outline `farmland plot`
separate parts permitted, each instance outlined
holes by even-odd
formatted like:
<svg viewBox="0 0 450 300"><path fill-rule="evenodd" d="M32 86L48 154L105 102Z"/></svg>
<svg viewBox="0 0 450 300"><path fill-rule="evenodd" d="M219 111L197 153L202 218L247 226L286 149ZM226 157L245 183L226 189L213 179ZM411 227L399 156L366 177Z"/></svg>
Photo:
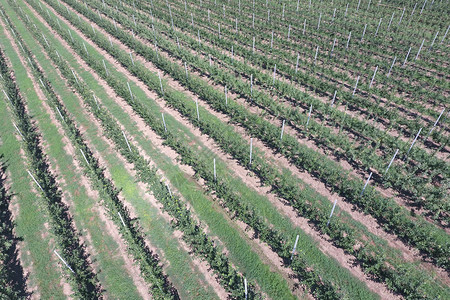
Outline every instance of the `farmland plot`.
<svg viewBox="0 0 450 300"><path fill-rule="evenodd" d="M2 262L7 262L0 275L7 288L0 291L6 298L249 299L373 299L450 299L450 223L449 108L449 7L445 0L427 3L354 1L228 1L6 0L0 4L2 117L0 192L5 236L0 245Z"/></svg>

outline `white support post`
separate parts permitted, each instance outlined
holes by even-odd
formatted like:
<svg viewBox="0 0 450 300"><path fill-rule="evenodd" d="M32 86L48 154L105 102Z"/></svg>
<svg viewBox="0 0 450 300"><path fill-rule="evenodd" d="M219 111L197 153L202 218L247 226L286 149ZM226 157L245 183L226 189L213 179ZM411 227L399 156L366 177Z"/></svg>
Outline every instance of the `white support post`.
<svg viewBox="0 0 450 300"><path fill-rule="evenodd" d="M253 143L253 138L250 138L250 147L249 162L250 166L252 162L252 151L253 145L252 147Z"/></svg>
<svg viewBox="0 0 450 300"><path fill-rule="evenodd" d="M114 23L115 30L117 30L117 25L115 19L113 19L113 23Z"/></svg>
<svg viewBox="0 0 450 300"><path fill-rule="evenodd" d="M270 20L270 10L268 10L267 15L267 22L271 21Z"/></svg>
<svg viewBox="0 0 450 300"><path fill-rule="evenodd" d="M245 300L249 299L248 298L248 291L247 280L248 279L244 278L244 286Z"/></svg>
<svg viewBox="0 0 450 300"><path fill-rule="evenodd" d="M127 84L130 94L131 99L134 101L134 99L130 86L128 81Z"/></svg>
<svg viewBox="0 0 450 300"><path fill-rule="evenodd" d="M196 99L196 107L198 122L200 120L199 117L199 112L198 99Z"/></svg>
<svg viewBox="0 0 450 300"><path fill-rule="evenodd" d="M72 68L71 70L73 75L77 83L78 86L79 84L77 77L74 72Z"/></svg>
<svg viewBox="0 0 450 300"><path fill-rule="evenodd" d="M433 126L429 132L427 136L428 137L432 132L436 126L441 117L445 110L445 107L441 112L439 116L435 122Z"/></svg>
<svg viewBox="0 0 450 300"><path fill-rule="evenodd" d="M298 52L296 63L295 72L297 75L298 70L299 58L299 53Z"/></svg>
<svg viewBox="0 0 450 300"><path fill-rule="evenodd" d="M213 169L214 179L215 183L217 181L216 174L216 160L214 157L213 162Z"/></svg>
<svg viewBox="0 0 450 300"><path fill-rule="evenodd" d="M285 10L285 3L283 3L282 16L282 20L284 20Z"/></svg>
<svg viewBox="0 0 450 300"><path fill-rule="evenodd" d="M344 17L348 16L347 15L349 4L350 3L347 3L345 12Z"/></svg>
<svg viewBox="0 0 450 300"><path fill-rule="evenodd" d="M42 36L44 40L48 47L50 47L50 46L47 40L44 35L43 33Z"/></svg>
<svg viewBox="0 0 450 300"><path fill-rule="evenodd" d="M186 79L188 79L188 75L187 64L188 63L184 62L185 71Z"/></svg>
<svg viewBox="0 0 450 300"><path fill-rule="evenodd" d="M416 61L420 54L422 48L424 44L425 39L423 39L423 40L417 54L415 58L415 62Z"/></svg>
<svg viewBox="0 0 450 300"><path fill-rule="evenodd" d="M64 119L58 107L56 105L56 108L58 112L58 114L59 114L61 119L64 121Z"/></svg>
<svg viewBox="0 0 450 300"><path fill-rule="evenodd" d="M254 29L255 28L254 23L255 18L255 14L253 12L252 17L252 28Z"/></svg>
<svg viewBox="0 0 450 300"><path fill-rule="evenodd" d="M199 47L201 44L201 42L199 30L198 31L198 41Z"/></svg>
<svg viewBox="0 0 450 300"><path fill-rule="evenodd" d="M333 107L336 97L337 93L337 90L335 90L332 100L331 105L329 106Z"/></svg>
<svg viewBox="0 0 450 300"><path fill-rule="evenodd" d="M118 214L118 215L124 227L126 227L125 223L119 211Z"/></svg>
<svg viewBox="0 0 450 300"><path fill-rule="evenodd" d="M132 56L132 52L130 50L129 55L133 66L135 66L135 64Z"/></svg>
<svg viewBox="0 0 450 300"><path fill-rule="evenodd" d="M366 32L367 26L367 24L365 24L363 32L361 39L361 43L363 40L364 36Z"/></svg>
<svg viewBox="0 0 450 300"><path fill-rule="evenodd" d="M234 46L233 44L231 50L232 57L231 58L233 63L234 61Z"/></svg>
<svg viewBox="0 0 450 300"><path fill-rule="evenodd" d="M290 258L291 262L295 253L296 249L298 243L299 235L297 235L296 238L292 252L291 259Z"/></svg>
<svg viewBox="0 0 450 300"><path fill-rule="evenodd" d="M336 43L336 38L334 38L334 39L331 52L330 53L330 57L332 57Z"/></svg>
<svg viewBox="0 0 450 300"><path fill-rule="evenodd" d="M317 56L318 54L319 46L317 46L316 50L313 64L315 65L316 63Z"/></svg>
<svg viewBox="0 0 450 300"><path fill-rule="evenodd" d="M96 34L93 24L92 23L90 24L93 31L94 35Z"/></svg>
<svg viewBox="0 0 450 300"><path fill-rule="evenodd" d="M369 86L369 90L372 86L378 69L378 66L376 66L374 73Z"/></svg>
<svg viewBox="0 0 450 300"><path fill-rule="evenodd" d="M297 6L296 10L298 13L299 9L299 4L300 0L297 1Z"/></svg>
<svg viewBox="0 0 450 300"><path fill-rule="evenodd" d="M335 17L337 8L335 8L333 12L332 22L334 22Z"/></svg>
<svg viewBox="0 0 450 300"><path fill-rule="evenodd" d="M102 60L106 75L109 76L109 72L108 71L104 60Z"/></svg>
<svg viewBox="0 0 450 300"><path fill-rule="evenodd" d="M367 10L371 9L370 8L371 2L371 0L369 0L368 7L367 5Z"/></svg>
<svg viewBox="0 0 450 300"><path fill-rule="evenodd" d="M398 23L398 25L400 25L404 15L406 8L405 6L402 13L402 14Z"/></svg>
<svg viewBox="0 0 450 300"><path fill-rule="evenodd" d="M41 190L43 193L44 191L40 184L39 184L35 178L29 170L27 170L28 174L30 175L33 180ZM17 129L17 128L15 125L16 129Z"/></svg>
<svg viewBox="0 0 450 300"><path fill-rule="evenodd" d="M161 93L164 94L162 83L161 75L160 74L158 70L158 74L160 85Z"/></svg>
<svg viewBox="0 0 450 300"><path fill-rule="evenodd" d="M387 30L389 30L392 22L393 20L393 18L395 14L395 12L393 12L388 26Z"/></svg>
<svg viewBox="0 0 450 300"><path fill-rule="evenodd" d="M359 0L357 7L356 13L357 11L358 13L360 5L361 1L362 0Z"/></svg>
<svg viewBox="0 0 450 300"><path fill-rule="evenodd" d="M165 121L164 114L162 113L161 112L162 118L164 129L164 131L167 132L166 122Z"/></svg>
<svg viewBox="0 0 450 300"><path fill-rule="evenodd" d="M135 27L137 27L136 20L134 15L132 15L132 16L134 23ZM170 11L170 8L169 9Z"/></svg>
<svg viewBox="0 0 450 300"><path fill-rule="evenodd" d="M235 29L237 35L238 32L238 20L236 16L235 21Z"/></svg>
<svg viewBox="0 0 450 300"><path fill-rule="evenodd" d="M122 133L126 142L130 152L132 152L132 150L130 146L129 142L123 130L122 129Z"/></svg>
<svg viewBox="0 0 450 300"><path fill-rule="evenodd" d="M282 140L285 126L285 120L283 120L282 125L280 137L280 140Z"/></svg>
<svg viewBox="0 0 450 300"><path fill-rule="evenodd" d="M90 166L90 165L84 153L81 148L79 149L87 165Z"/></svg>
<svg viewBox="0 0 450 300"><path fill-rule="evenodd" d="M405 65L409 56L410 52L412 48L413 47L410 47L404 61L402 66L406 66Z"/></svg>
<svg viewBox="0 0 450 300"><path fill-rule="evenodd" d="M364 185L362 190L360 194L360 198L362 196L370 180L373 173L374 172L371 172L365 183L365 185Z"/></svg>
<svg viewBox="0 0 450 300"><path fill-rule="evenodd" d="M209 53L209 65L211 68L212 64L211 53L210 55Z"/></svg>
<svg viewBox="0 0 450 300"><path fill-rule="evenodd" d="M270 48L272 49L273 47L274 31L272 29L271 40Z"/></svg>
<svg viewBox="0 0 450 300"><path fill-rule="evenodd" d="M351 36L351 32L350 30L349 34L346 46L346 51L348 48Z"/></svg>
<svg viewBox="0 0 450 300"><path fill-rule="evenodd" d="M388 166L384 174L385 175L386 175L394 160L399 150L400 149L397 149Z"/></svg>
<svg viewBox="0 0 450 300"><path fill-rule="evenodd" d="M85 51L87 55L89 55L88 51L84 42L83 41L83 46Z"/></svg>
<svg viewBox="0 0 450 300"><path fill-rule="evenodd" d="M173 195L170 188L169 184L166 183L166 186L169 193L170 197L173 197Z"/></svg>
<svg viewBox="0 0 450 300"><path fill-rule="evenodd" d="M332 208L329 218L328 223L327 221L327 225L328 227L331 220L331 218L333 214L337 203L337 199L336 198Z"/></svg>
<svg viewBox="0 0 450 300"><path fill-rule="evenodd" d="M289 25L288 30L288 35L287 39L289 42L290 39L291 25Z"/></svg>
<svg viewBox="0 0 450 300"><path fill-rule="evenodd" d="M443 37L440 42L440 44L442 44L450 29L450 24L447 28L447 29Z"/></svg>
<svg viewBox="0 0 450 300"><path fill-rule="evenodd" d="M424 9L427 2L427 0L425 0L425 1L420 12L420 16L421 15Z"/></svg>
<svg viewBox="0 0 450 300"><path fill-rule="evenodd" d="M307 122L305 127L306 131L309 124L310 119L312 110L312 105L311 103L309 111L308 116Z"/></svg>
<svg viewBox="0 0 450 300"><path fill-rule="evenodd" d="M375 37L376 37L378 33L380 25L381 25L382 19L381 17L380 19L376 30Z"/></svg>
<svg viewBox="0 0 450 300"><path fill-rule="evenodd" d="M422 129L423 128L420 128L411 145L407 153L407 155L408 155L415 143L418 137L419 136Z"/></svg>
<svg viewBox="0 0 450 300"><path fill-rule="evenodd" d="M276 64L274 65L273 80L273 86L275 84L275 80L276 70Z"/></svg>
<svg viewBox="0 0 450 300"><path fill-rule="evenodd" d="M99 109L99 103L95 95L93 95L93 97L98 109Z"/></svg>
<svg viewBox="0 0 450 300"><path fill-rule="evenodd" d="M317 28L318 31L320 27L320 25L322 13L320 13L319 16Z"/></svg>
<svg viewBox="0 0 450 300"><path fill-rule="evenodd" d="M303 33L301 34L305 35L306 27L306 19L304 20Z"/></svg>
<svg viewBox="0 0 450 300"><path fill-rule="evenodd" d="M252 73L250 78L251 88L251 97L253 97L253 75Z"/></svg>
<svg viewBox="0 0 450 300"><path fill-rule="evenodd" d="M414 13L418 3L416 2L414 7L410 16L412 17Z"/></svg>
<svg viewBox="0 0 450 300"><path fill-rule="evenodd" d="M56 250L54 250L54 252L57 256L65 265L71 272L75 274L75 272L73 270L63 258L58 254Z"/></svg>
<svg viewBox="0 0 450 300"><path fill-rule="evenodd" d="M396 60L396 56L395 56L392 63L388 73L387 76L388 77L390 77L391 72Z"/></svg>
<svg viewBox="0 0 450 300"><path fill-rule="evenodd" d="M224 92L226 106L228 103L227 90L227 86L225 84Z"/></svg>
<svg viewBox="0 0 450 300"><path fill-rule="evenodd" d="M439 30L438 30L435 35L431 44L428 50L429 53L431 51L434 44L439 33Z"/></svg>
<svg viewBox="0 0 450 300"><path fill-rule="evenodd" d="M56 53L59 59L61 59L61 58L57 50L55 50Z"/></svg>
<svg viewBox="0 0 450 300"><path fill-rule="evenodd" d="M357 87L360 77L361 76L358 76L356 82L352 95L353 97L355 95Z"/></svg>
<svg viewBox="0 0 450 300"><path fill-rule="evenodd" d="M255 36L253 36L252 52L253 55L255 51Z"/></svg>
<svg viewBox="0 0 450 300"><path fill-rule="evenodd" d="M113 47L112 41L110 36L109 35L109 40L111 48Z"/></svg>

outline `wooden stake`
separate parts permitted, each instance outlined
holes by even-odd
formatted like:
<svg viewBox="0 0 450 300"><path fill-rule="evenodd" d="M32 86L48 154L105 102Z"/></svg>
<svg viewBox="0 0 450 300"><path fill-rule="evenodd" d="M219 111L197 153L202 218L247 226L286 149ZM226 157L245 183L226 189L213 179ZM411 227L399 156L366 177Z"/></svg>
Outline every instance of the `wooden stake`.
<svg viewBox="0 0 450 300"><path fill-rule="evenodd" d="M337 203L337 199L336 198L332 208L329 218L328 223L327 221L327 225L328 227L331 220L331 218L333 214Z"/></svg>
<svg viewBox="0 0 450 300"><path fill-rule="evenodd" d="M372 87L374 79L378 69L378 67L377 65L375 70L369 86L369 89Z"/></svg>
<svg viewBox="0 0 450 300"><path fill-rule="evenodd" d="M65 265L71 272L75 274L75 272L73 270L62 257L58 254L56 250L54 250L54 252L58 257Z"/></svg>
<svg viewBox="0 0 450 300"><path fill-rule="evenodd" d="M365 190L365 189L367 186L370 180L373 173L374 172L371 172L365 183L365 184L360 194L360 198L362 196Z"/></svg>
<svg viewBox="0 0 450 300"><path fill-rule="evenodd" d="M397 149L388 166L384 174L385 175L386 175L395 158L399 150L400 149Z"/></svg>
<svg viewBox="0 0 450 300"><path fill-rule="evenodd" d="M291 259L290 258L291 262L295 253L296 249L298 243L299 235L297 235L296 238L292 252Z"/></svg>

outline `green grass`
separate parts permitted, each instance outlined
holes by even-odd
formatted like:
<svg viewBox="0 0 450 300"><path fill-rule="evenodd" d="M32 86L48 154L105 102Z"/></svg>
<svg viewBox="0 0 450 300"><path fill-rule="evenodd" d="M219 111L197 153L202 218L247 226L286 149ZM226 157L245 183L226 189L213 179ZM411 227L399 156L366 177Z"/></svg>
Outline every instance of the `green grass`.
<svg viewBox="0 0 450 300"><path fill-rule="evenodd" d="M155 160L154 156L161 156L161 163L165 160L164 164L158 165L170 179L174 185L193 206L200 219L206 223L213 236L218 236L230 253L229 255L233 263L240 267L240 270L244 272L249 279L256 279L264 291L276 298L288 299L293 297L286 282L281 275L270 271L269 266L263 263L256 253L252 250L250 245L246 242L247 236L239 230L234 223L227 219L222 212L209 198L205 197L201 188L196 184L194 180L183 175L181 170L177 167L173 165L167 157L154 149L152 153L148 152ZM84 80L90 84L98 97L102 99L107 107L111 107L105 101L104 93L89 73L83 71L79 72L78 68L75 68L84 79ZM58 52L65 57L69 54L58 45ZM118 187L128 187L122 181L114 179ZM48 35L47 39L55 46L57 42ZM138 212L144 227L146 221L142 214ZM139 211L140 207L138 202L134 207ZM122 123L128 128L134 125ZM114 178L114 167L111 165L111 170ZM170 127L170 117L166 121ZM94 138L94 142L97 142L98 136ZM76 38L76 34L72 31L72 35ZM133 85L133 91L138 89ZM94 53L94 50L90 50L89 53ZM67 106L67 99L64 98ZM70 109L71 113L76 113ZM124 189L125 194L128 189ZM111 110L111 113L116 113Z"/></svg>
<svg viewBox="0 0 450 300"><path fill-rule="evenodd" d="M39 203L39 196L31 190L36 188L26 170L28 166L19 153L21 153L21 144L16 138L17 133L13 125L12 114L8 113L6 103L3 95L0 104L0 134L1 142L0 153L4 154L11 181L11 193L13 193L19 207L18 214L15 218L17 236L22 237L24 242L20 243L21 251L21 259L26 273L28 266L32 269L31 273L24 275L29 275L27 283L30 288L36 287L38 293L42 299L65 299L60 282L62 275L53 255L53 247L50 246L50 241L51 235L41 236L47 231L44 226L47 217ZM1 45L4 47L6 43L6 36L1 36L0 41ZM25 74L16 74L18 80L23 78Z"/></svg>
<svg viewBox="0 0 450 300"><path fill-rule="evenodd" d="M107 168L111 173L116 186L123 189L122 194L128 202L132 204L141 218L140 220L143 227L151 244L160 249L164 249L164 258L168 260L167 273L169 278L179 289L180 294L183 299L201 298L206 299L213 299L217 297L212 289L206 282L203 276L192 264L191 259L188 253L179 249L180 246L176 238L172 237L173 229L162 217L158 216L158 211L143 200L136 186L135 179L129 175L122 163L117 160L116 154L111 148L109 144L99 138L101 136L92 122L88 120L84 110L79 104L73 93L68 90L50 63L44 56L38 46L35 46L35 42L31 36L26 30L22 22L16 22L15 25L20 32L23 38L33 51L56 91L62 98L68 110L87 131L85 136L91 140L93 145L101 154L108 164ZM58 48L58 52L66 57L74 57L62 48ZM9 9L7 13L11 16L16 16L14 12ZM121 296L111 292L109 293L115 298ZM120 286L120 281L113 281L112 283ZM100 269L104 265L100 262ZM29 17L33 18L30 12ZM38 21L36 25L40 25ZM99 230L99 234L103 233ZM77 72L80 70L76 68Z"/></svg>
<svg viewBox="0 0 450 300"><path fill-rule="evenodd" d="M56 126L47 120L51 118L44 110L34 91L29 90L30 94L27 98L27 103L29 111L39 123L39 128L45 142L48 147L47 154L53 166L58 166L65 183L61 188L65 193L73 204L70 208L71 214L74 218L76 226L81 233L87 231L91 235L93 246L98 255L91 255L92 259L100 265L101 272L98 272L103 288L105 288L108 294L113 295L119 298L139 298L138 292L125 268L123 258L110 256L119 247L111 236L102 234L106 231L105 223L100 220L94 208L100 199L90 199L84 187L79 182L80 174L73 170L74 158L64 151L64 144ZM18 82L19 86L32 84L30 78L24 78ZM25 72L17 65L13 68L17 71ZM15 62L18 57L14 57ZM13 58L13 53L10 57ZM98 249L100 246L102 250Z"/></svg>

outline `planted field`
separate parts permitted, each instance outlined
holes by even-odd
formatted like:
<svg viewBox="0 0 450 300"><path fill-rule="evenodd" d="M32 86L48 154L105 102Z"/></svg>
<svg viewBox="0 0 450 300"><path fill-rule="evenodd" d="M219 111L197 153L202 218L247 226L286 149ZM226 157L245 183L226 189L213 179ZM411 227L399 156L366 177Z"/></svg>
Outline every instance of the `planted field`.
<svg viewBox="0 0 450 300"><path fill-rule="evenodd" d="M349 2L236 0L224 1L14 0L0 2L0 208L0 298L65 299L298 299L450 299L450 100L449 46L450 6L447 0L422 2L354 0Z"/></svg>

